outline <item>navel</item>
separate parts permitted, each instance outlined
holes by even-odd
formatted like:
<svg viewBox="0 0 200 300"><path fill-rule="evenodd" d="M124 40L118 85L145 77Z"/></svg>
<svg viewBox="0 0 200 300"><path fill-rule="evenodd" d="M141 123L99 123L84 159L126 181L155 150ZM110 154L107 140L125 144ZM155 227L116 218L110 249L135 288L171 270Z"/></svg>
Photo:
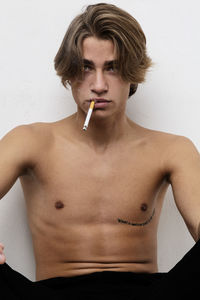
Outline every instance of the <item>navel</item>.
<svg viewBox="0 0 200 300"><path fill-rule="evenodd" d="M56 201L55 203L55 207L56 209L60 209L64 208L64 203L61 201Z"/></svg>

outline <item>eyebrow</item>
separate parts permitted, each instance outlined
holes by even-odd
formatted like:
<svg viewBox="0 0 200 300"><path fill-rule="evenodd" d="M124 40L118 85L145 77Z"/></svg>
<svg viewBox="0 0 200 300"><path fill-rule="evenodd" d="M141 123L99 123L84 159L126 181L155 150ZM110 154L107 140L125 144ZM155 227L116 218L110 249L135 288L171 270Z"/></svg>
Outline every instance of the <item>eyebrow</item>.
<svg viewBox="0 0 200 300"><path fill-rule="evenodd" d="M104 66L117 66L118 62L117 60L109 60L111 61L106 61L104 62ZM83 60L83 64L86 65L94 66L95 65L93 61L92 60L84 59Z"/></svg>

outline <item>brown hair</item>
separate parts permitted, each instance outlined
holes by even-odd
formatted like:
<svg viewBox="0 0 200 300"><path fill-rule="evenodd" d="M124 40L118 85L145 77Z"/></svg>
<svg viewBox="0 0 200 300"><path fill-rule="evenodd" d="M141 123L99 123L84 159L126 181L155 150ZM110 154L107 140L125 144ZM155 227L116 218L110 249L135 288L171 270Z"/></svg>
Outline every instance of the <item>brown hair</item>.
<svg viewBox="0 0 200 300"><path fill-rule="evenodd" d="M75 79L81 79L83 75L82 43L85 38L92 36L102 39L111 40L114 44L116 52L118 65L117 66L119 73L124 81L130 82L131 84L129 96L133 95L137 89L138 83L144 82L146 71L151 65L151 59L147 56L146 49L146 39L141 27L137 21L128 13L114 5L102 3L93 5L89 5L84 12L76 17L71 23L65 35L54 61L57 73L61 78L62 83L66 87L70 80Z"/></svg>

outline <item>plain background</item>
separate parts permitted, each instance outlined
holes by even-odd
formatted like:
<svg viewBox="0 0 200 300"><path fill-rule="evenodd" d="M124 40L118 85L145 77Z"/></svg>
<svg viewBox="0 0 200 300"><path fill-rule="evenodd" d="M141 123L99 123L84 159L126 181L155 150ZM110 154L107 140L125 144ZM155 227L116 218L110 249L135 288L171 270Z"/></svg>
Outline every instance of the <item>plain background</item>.
<svg viewBox="0 0 200 300"><path fill-rule="evenodd" d="M76 108L70 90L64 89L54 71L53 61L68 26L72 19L82 11L83 7L98 2L75 0L71 2L64 0L0 0L1 7L0 16L0 138L17 125L38 122L52 122L63 118L75 112ZM186 136L190 138L199 151L200 147L199 120L199 102L200 86L199 82L200 50L200 20L199 16L200 4L198 0L131 0L103 1L107 3L112 3L130 12L140 23L146 35L148 52L154 62L154 66L148 73L145 83L140 85L136 94L128 100L127 113L133 120L144 127ZM19 179L9 192L0 202L0 241L5 244L5 252L8 264L31 280L35 281L35 266L31 238L26 216L26 208ZM168 189L160 221L158 236L158 255L159 271L165 272L172 268L195 243L192 239L175 205L171 188Z"/></svg>

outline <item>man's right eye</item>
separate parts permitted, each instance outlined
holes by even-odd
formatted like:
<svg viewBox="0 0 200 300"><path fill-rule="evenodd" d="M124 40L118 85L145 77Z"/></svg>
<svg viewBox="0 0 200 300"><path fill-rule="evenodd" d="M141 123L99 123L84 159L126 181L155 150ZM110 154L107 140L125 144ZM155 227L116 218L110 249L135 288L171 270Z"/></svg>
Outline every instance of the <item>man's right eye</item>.
<svg viewBox="0 0 200 300"><path fill-rule="evenodd" d="M85 72L91 71L92 69L92 67L88 65L84 65L84 67L83 67Z"/></svg>

